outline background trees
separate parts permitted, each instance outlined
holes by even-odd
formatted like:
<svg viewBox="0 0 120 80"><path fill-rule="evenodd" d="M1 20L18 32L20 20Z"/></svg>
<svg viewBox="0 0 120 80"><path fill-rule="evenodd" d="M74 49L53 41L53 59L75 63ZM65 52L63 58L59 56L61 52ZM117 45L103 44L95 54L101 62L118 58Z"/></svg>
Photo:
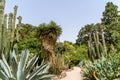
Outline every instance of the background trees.
<svg viewBox="0 0 120 80"><path fill-rule="evenodd" d="M114 5L112 2L108 2L105 7L105 11L103 13L103 18L100 20L102 20L102 24L104 25L106 29L106 33L108 38L107 38L111 47L113 48L116 47L117 49L116 44L118 44L120 37L120 27L119 29L120 23L120 15L118 14L119 10L118 12L118 6Z"/></svg>
<svg viewBox="0 0 120 80"><path fill-rule="evenodd" d="M18 47L19 52L23 50L21 49L29 49L31 53L39 53L41 50L41 43L38 37L36 36L37 32L37 27L30 24L22 24L21 27L18 27L19 30L18 31L19 36Z"/></svg>
<svg viewBox="0 0 120 80"><path fill-rule="evenodd" d="M77 44L87 44L87 41L89 41L89 37L91 37L91 41L90 41L93 45L95 42L94 43L94 38L93 34L97 31L99 39L100 42L104 42L102 40L102 35L103 33L107 47L107 50L108 52L113 51L119 50L119 46L116 44L119 44L120 34L120 27L119 29L120 23L120 15L118 14L119 10L118 12L118 7L111 2L107 2L109 3L106 3L105 10L103 13L103 18L101 20L102 22L101 23L93 24L88 24L81 28L78 34L78 39L76 41ZM102 34L101 32L101 27L103 28L103 32Z"/></svg>

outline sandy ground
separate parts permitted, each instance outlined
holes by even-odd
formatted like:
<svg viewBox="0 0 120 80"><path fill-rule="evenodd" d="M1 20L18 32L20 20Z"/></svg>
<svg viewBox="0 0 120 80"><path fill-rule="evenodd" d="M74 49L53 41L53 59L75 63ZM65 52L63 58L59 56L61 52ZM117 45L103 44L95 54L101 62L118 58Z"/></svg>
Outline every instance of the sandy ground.
<svg viewBox="0 0 120 80"><path fill-rule="evenodd" d="M73 70L69 71L66 72L66 77L65 77L59 80L83 80L81 72L81 69L78 67L74 67Z"/></svg>

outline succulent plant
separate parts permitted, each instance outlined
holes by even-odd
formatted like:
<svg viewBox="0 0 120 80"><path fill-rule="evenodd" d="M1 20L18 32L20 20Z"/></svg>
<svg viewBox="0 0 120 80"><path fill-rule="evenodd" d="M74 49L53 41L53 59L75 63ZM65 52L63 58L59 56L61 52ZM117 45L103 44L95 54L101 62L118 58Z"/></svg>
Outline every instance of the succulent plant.
<svg viewBox="0 0 120 80"><path fill-rule="evenodd" d="M46 64L44 60L42 61L40 66L36 66L35 68L35 63L36 63L38 59L39 58L35 55L32 59L28 60L29 55L29 51L27 50L23 50L25 51L22 51L20 58L20 60L18 60L14 50L12 53L11 51L10 56L10 65L8 64L3 54L2 55L2 59L0 59L0 78L3 80L41 80L52 79L50 78L54 76L50 74L49 74L48 70L49 68L49 64Z"/></svg>
<svg viewBox="0 0 120 80"><path fill-rule="evenodd" d="M101 58L94 61L95 62L88 61L85 63L84 76L89 79L86 80L113 80L117 78L120 78L120 73L119 75L120 69L120 64L119 59L120 57L120 53L113 53L109 55L108 56L107 58L103 57L101 57Z"/></svg>

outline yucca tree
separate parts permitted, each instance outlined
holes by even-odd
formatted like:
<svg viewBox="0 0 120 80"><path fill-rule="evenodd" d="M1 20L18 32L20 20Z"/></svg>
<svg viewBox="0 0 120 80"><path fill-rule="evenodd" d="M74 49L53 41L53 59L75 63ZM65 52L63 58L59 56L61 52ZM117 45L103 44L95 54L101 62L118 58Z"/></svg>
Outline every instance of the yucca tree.
<svg viewBox="0 0 120 80"><path fill-rule="evenodd" d="M0 78L3 80L43 80L49 79L54 76L52 74L51 76L48 72L49 66L49 64L46 64L43 60L40 66L35 67L35 64L38 59L37 55L36 57L35 55L32 59L31 58L28 62L29 52L28 50L24 50L23 52L22 50L22 53L20 57L20 61L19 62L15 53L15 51L11 52L10 55L10 65L8 65L8 64L4 56L5 55L2 55L2 59L0 59Z"/></svg>
<svg viewBox="0 0 120 80"><path fill-rule="evenodd" d="M41 41L42 45L42 49L46 54L47 61L50 62L55 58L52 58L56 55L55 54L54 50L55 44L59 36L61 35L62 31L61 27L58 26L60 25L58 25L53 21L52 20L49 24L45 24L45 23L39 25L38 27L37 34Z"/></svg>

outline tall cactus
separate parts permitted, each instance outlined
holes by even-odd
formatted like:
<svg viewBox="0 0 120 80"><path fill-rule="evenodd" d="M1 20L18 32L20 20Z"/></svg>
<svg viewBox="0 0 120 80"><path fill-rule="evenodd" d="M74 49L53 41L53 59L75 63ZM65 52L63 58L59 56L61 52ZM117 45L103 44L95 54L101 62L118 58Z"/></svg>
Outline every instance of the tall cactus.
<svg viewBox="0 0 120 80"><path fill-rule="evenodd" d="M103 26L100 26L100 28L102 35L102 40L104 51L106 57L107 55L107 49L105 41L104 33L103 28Z"/></svg>
<svg viewBox="0 0 120 80"><path fill-rule="evenodd" d="M15 30L15 32L14 36L15 34L14 39L15 42L13 42L13 47L16 52L18 52L18 45L17 44L19 41L20 36L19 31L21 29L21 25L22 17L21 16L17 17L18 21L18 22L17 26Z"/></svg>
<svg viewBox="0 0 120 80"><path fill-rule="evenodd" d="M14 11L13 18L12 25L11 38L11 47L13 50L13 47L14 43L13 43L15 35L15 27L16 17L18 6L16 6L14 7Z"/></svg>
<svg viewBox="0 0 120 80"><path fill-rule="evenodd" d="M3 43L2 47L3 53L5 53L6 56L7 44L7 26L6 28L7 24L7 13L6 15L5 13L4 18L3 30L2 33L3 31L2 38L2 43Z"/></svg>
<svg viewBox="0 0 120 80"><path fill-rule="evenodd" d="M2 47L1 45L2 48L3 53L4 52L7 45L6 41L7 39L6 33L7 31L6 25L7 21L7 14L5 14L4 17L4 21L2 27L2 38L1 43L2 41Z"/></svg>
<svg viewBox="0 0 120 80"><path fill-rule="evenodd" d="M103 33L101 35L102 36L102 42L100 42L100 38L99 38L99 35L97 30L95 31L95 33L92 33L89 35L89 40L88 40L88 56L91 61L94 61L96 59L100 58L101 56L103 56L103 55L106 56L107 55L107 48L105 43L105 37L104 37L103 27L101 25L96 27L100 27L100 33ZM92 38L91 38L91 35L93 35L93 42L91 41ZM94 42L94 43L93 43Z"/></svg>
<svg viewBox="0 0 120 80"><path fill-rule="evenodd" d="M7 46L6 53L7 57L11 48L12 36L11 37L12 29L12 24L13 14L11 13L9 13L8 25L7 36Z"/></svg>
<svg viewBox="0 0 120 80"><path fill-rule="evenodd" d="M88 56L91 61L94 61L94 56L91 54L93 54L92 51L92 43L91 45L92 41L91 34L88 34L89 38L88 43Z"/></svg>
<svg viewBox="0 0 120 80"><path fill-rule="evenodd" d="M8 18L7 19L7 14L4 15L5 0L1 0L0 3L0 59L1 57L1 53L5 53L6 57L10 55L9 54L10 50L14 50L13 49L15 38L15 29L16 27L15 26L17 10L18 6L15 6L14 8L14 12L9 14Z"/></svg>
<svg viewBox="0 0 120 80"><path fill-rule="evenodd" d="M2 28L3 22L4 10L5 4L5 0L2 0L0 3L0 56L1 58L2 48Z"/></svg>

